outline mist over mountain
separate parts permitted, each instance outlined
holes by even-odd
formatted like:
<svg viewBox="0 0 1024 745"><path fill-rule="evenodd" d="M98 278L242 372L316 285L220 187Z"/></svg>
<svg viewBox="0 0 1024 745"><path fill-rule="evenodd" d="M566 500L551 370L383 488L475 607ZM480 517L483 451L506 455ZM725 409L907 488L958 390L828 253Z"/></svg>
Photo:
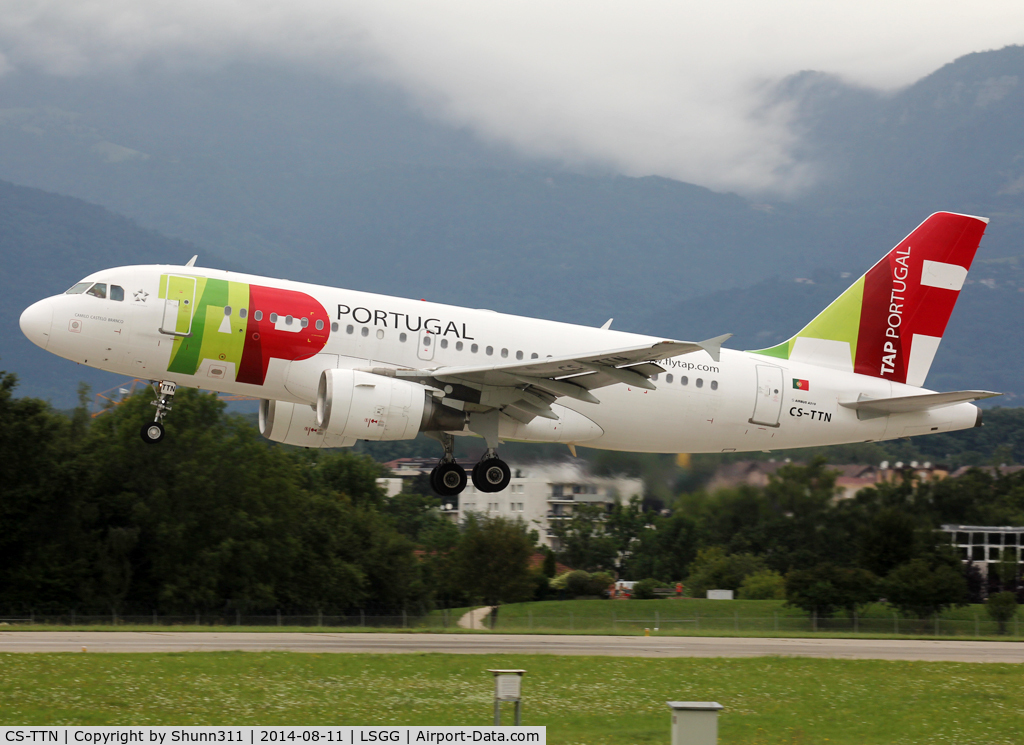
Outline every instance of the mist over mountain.
<svg viewBox="0 0 1024 745"><path fill-rule="evenodd" d="M726 194L663 178L632 178L530 158L429 119L389 87L250 62L205 69L157 67L119 76L65 78L19 70L0 77L0 179L86 200L91 204L0 183L0 247L17 272L5 275L4 309L14 320L22 307L103 266L184 261L194 252L207 265L594 325L614 316L616 328L690 339L737 331L734 347L758 348L790 336L849 284L839 273L858 276L934 210L952 210L990 216L992 221L928 383L943 388L987 387L1018 392L1019 344L1006 324L994 332L992 319L1011 317L1020 307L1015 261L1024 255L1024 132L1024 49L1014 47L962 57L902 91L883 94L813 71L791 76L775 89L775 102L793 106L798 156L817 173L817 187L787 201ZM0 367L22 372L25 393L70 397L75 382L94 374L48 356L22 339L15 321L0 336Z"/></svg>

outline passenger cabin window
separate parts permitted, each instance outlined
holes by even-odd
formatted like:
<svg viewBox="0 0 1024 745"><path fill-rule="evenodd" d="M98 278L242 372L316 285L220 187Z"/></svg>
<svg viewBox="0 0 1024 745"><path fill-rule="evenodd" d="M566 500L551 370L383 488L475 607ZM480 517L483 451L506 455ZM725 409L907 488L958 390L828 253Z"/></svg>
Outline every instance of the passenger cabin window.
<svg viewBox="0 0 1024 745"><path fill-rule="evenodd" d="M258 310L254 312L254 317L255 321L259 322L262 321L263 315L262 311Z"/></svg>
<svg viewBox="0 0 1024 745"><path fill-rule="evenodd" d="M239 311L239 318L244 319L247 317L247 309L245 308L240 308Z"/></svg>
<svg viewBox="0 0 1024 745"><path fill-rule="evenodd" d="M324 322L322 319L318 319L315 324L316 329L319 330L323 330L324 326Z"/></svg>
<svg viewBox="0 0 1024 745"><path fill-rule="evenodd" d="M80 282L75 285L67 290L65 294L81 294L85 292L87 288L91 287L92 282Z"/></svg>

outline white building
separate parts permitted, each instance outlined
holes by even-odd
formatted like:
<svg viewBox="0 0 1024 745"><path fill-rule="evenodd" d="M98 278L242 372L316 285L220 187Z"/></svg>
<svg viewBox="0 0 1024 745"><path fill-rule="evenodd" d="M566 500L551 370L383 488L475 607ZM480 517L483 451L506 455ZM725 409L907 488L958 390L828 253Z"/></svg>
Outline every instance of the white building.
<svg viewBox="0 0 1024 745"><path fill-rule="evenodd" d="M510 464L512 475L510 484L503 492L489 493L477 491L471 480L460 496L443 498L442 511L458 523L471 513L522 519L530 528L538 531L541 543L556 550L560 548L550 530L552 523L568 518L578 503L600 504L609 509L618 499L625 503L634 495L643 496L643 479L622 477L602 477L589 475L582 464L571 462L521 465ZM430 471L436 464L436 460L418 459L402 459L386 464L395 476L377 481L391 493L397 484L383 482L410 479Z"/></svg>

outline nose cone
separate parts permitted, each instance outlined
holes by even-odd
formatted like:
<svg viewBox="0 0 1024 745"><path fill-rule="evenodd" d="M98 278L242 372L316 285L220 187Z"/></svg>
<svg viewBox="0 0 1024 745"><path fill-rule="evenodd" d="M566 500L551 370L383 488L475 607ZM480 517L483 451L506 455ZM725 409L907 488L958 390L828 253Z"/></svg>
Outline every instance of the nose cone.
<svg viewBox="0 0 1024 745"><path fill-rule="evenodd" d="M46 348L50 338L52 319L52 307L48 301L44 300L35 303L27 308L20 317L20 326L22 331L29 340L44 349Z"/></svg>

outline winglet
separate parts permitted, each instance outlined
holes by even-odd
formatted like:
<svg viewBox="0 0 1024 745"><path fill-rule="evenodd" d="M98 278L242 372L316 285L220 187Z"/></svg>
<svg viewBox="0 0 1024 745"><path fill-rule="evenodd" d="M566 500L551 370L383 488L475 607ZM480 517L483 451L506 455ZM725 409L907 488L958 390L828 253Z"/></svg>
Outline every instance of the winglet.
<svg viewBox="0 0 1024 745"><path fill-rule="evenodd" d="M199 255L195 255L183 266L188 267L193 267Z"/></svg>
<svg viewBox="0 0 1024 745"><path fill-rule="evenodd" d="M614 319L613 318L609 318L600 328L602 329L600 330L609 330Z"/></svg>
<svg viewBox="0 0 1024 745"><path fill-rule="evenodd" d="M721 345L734 335L729 333L723 335L699 342L696 344L706 351L716 363L720 361Z"/></svg>

